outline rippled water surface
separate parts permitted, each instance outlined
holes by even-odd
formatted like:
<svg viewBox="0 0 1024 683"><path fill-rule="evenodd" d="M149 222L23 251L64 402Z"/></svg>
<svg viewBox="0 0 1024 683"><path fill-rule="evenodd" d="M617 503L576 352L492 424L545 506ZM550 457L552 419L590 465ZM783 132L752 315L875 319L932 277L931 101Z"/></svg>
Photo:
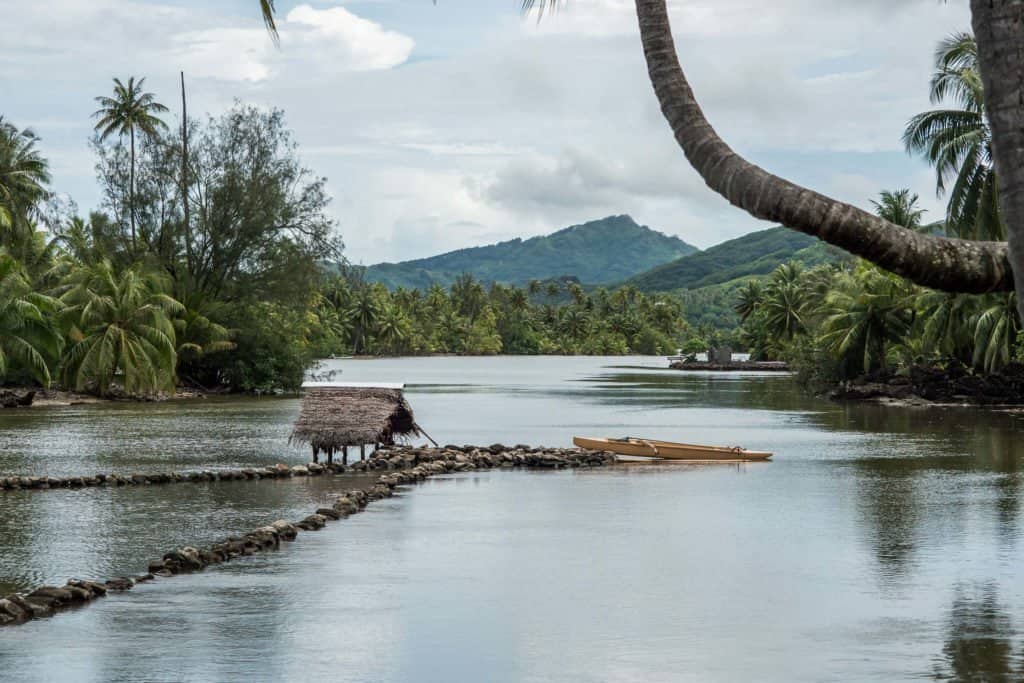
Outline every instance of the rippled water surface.
<svg viewBox="0 0 1024 683"><path fill-rule="evenodd" d="M1024 554L1021 536L1024 453L1017 416L979 411L839 406L802 397L785 377L685 374L660 370L661 359L440 358L332 362L346 380L405 381L419 422L440 442L568 445L573 434L637 435L775 450L775 462L742 466L639 465L575 472L483 472L437 477L318 533L305 533L285 550L146 585L52 619L0 631L0 680L35 681L783 681L1018 680L1024 677ZM148 559L177 544L206 541L282 518L297 519L354 482L346 478L0 493L0 591L80 576L100 578L143 571ZM307 454L286 445L296 399L212 399L182 403L88 406L0 412L0 474L127 472L302 462Z"/></svg>

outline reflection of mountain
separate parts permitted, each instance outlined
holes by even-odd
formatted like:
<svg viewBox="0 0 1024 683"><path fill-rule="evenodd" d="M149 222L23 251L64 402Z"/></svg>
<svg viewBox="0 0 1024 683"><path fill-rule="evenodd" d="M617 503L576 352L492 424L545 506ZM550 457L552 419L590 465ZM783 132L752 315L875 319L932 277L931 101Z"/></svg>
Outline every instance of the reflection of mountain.
<svg viewBox="0 0 1024 683"><path fill-rule="evenodd" d="M1015 651L1011 637L1014 633L1013 626L1004 606L999 603L997 588L993 583L972 587L958 586L948 620L947 633L941 659L935 667L935 680L1002 682L1018 682L1024 680L1024 651Z"/></svg>

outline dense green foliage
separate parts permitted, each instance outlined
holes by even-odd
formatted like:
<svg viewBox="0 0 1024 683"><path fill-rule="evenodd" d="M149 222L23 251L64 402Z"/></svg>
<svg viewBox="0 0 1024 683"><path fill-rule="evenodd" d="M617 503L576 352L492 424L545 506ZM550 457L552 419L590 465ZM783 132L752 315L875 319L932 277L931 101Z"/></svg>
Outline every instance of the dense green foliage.
<svg viewBox="0 0 1024 683"><path fill-rule="evenodd" d="M144 80L129 79L125 85L116 80L114 97L100 99L98 133L93 142L105 205L87 218L44 211L49 196L47 163L36 149L37 137L0 121L0 382L51 384L107 395L121 392L132 395L171 391L178 382L237 390L269 390L296 387L314 359L321 326L315 312L323 277L319 264L341 254L332 221L327 217L324 181L303 169L280 111L265 111L237 104L221 116L189 124L188 164L183 163L181 138L157 116L164 111L151 94L140 91ZM183 200L185 190L191 207L186 221Z"/></svg>
<svg viewBox="0 0 1024 683"><path fill-rule="evenodd" d="M498 284L485 285L466 272L447 289L435 284L425 291L401 288L391 291L379 283L366 283L355 270L333 278L326 286L316 313L322 332L320 352L324 354L346 352L382 354L414 354L437 353L472 354L664 354L672 352L693 335L683 316L680 300L670 295L645 296L634 288L624 287L611 292L601 287L589 293L572 280L561 285L552 281L542 288L537 281L529 288Z"/></svg>
<svg viewBox="0 0 1024 683"><path fill-rule="evenodd" d="M738 291L733 306L743 321L739 337L755 358L788 360L806 382L820 387L879 371L907 371L912 365L957 363L981 373L997 372L1017 355L1017 339L1021 328L1012 294L969 295L945 293L924 289L861 260L854 264L836 263L806 269L798 262L780 265L763 284L752 281Z"/></svg>
<svg viewBox="0 0 1024 683"><path fill-rule="evenodd" d="M734 308L743 320L741 337L756 356L788 359L808 382L826 384L880 371L905 371L917 364L959 364L980 373L996 373L1019 354L1020 323L1013 294L965 295L926 290L867 263L822 265L808 270L792 263L778 267L763 286L749 286L738 293ZM984 96L973 35L960 32L941 42L936 54L936 69L930 85L932 102L952 105L912 117L903 136L907 150L921 154L936 168L938 193L949 197L944 226L923 226L916 196L907 189L882 192L874 205L880 217L911 230L945 233L968 239L1004 239L1005 229L1000 218L991 153L991 136L983 106Z"/></svg>
<svg viewBox="0 0 1024 683"><path fill-rule="evenodd" d="M676 237L668 236L637 224L630 216L613 216L564 229L549 235L522 240L516 239L488 246L463 249L432 257L393 264L380 264L368 267L365 278L371 282L381 282L391 289L399 287L425 289L435 283L449 288L462 273L469 273L481 281L523 286L533 279L543 280L571 274L587 284L604 285L618 283L653 267L684 255L695 253L697 249Z"/></svg>
<svg viewBox="0 0 1024 683"><path fill-rule="evenodd" d="M782 227L778 227L749 234L660 266L632 278L627 282L645 292L660 292L681 289L697 289L734 280L751 275L766 275L783 262L798 259L809 266L831 261L837 258L828 246L814 238Z"/></svg>

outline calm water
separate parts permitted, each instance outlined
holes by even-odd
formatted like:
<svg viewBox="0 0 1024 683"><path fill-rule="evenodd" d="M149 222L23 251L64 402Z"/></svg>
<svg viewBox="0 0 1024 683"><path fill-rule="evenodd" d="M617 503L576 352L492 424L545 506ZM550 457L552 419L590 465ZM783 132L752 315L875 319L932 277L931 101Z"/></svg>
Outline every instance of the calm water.
<svg viewBox="0 0 1024 683"><path fill-rule="evenodd" d="M1021 538L1024 453L1017 416L976 411L842 407L804 398L781 376L694 375L660 371L660 359L437 359L334 362L345 379L405 381L419 422L440 442L568 444L573 433L645 435L771 449L777 461L743 466L636 466L572 473L487 472L438 477L276 552L138 588L76 612L0 632L1 681L783 681L1024 680L1024 543ZM351 482L320 479L0 494L0 589L143 570L147 559L178 543L208 539L285 517L298 518ZM136 471L302 461L306 456L285 443L298 401L263 399L0 412L0 473Z"/></svg>

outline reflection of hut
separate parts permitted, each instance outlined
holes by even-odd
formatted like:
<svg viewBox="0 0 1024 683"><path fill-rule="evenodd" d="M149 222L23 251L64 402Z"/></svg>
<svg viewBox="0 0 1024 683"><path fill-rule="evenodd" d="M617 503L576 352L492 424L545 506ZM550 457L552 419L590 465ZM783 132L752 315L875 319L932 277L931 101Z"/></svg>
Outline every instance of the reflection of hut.
<svg viewBox="0 0 1024 683"><path fill-rule="evenodd" d="M313 451L313 461L318 462L319 453L324 452L332 463L335 452L342 452L346 463L348 446L359 446L365 456L365 444L394 444L396 439L410 436L418 436L421 432L414 420L412 409L403 397L404 384L387 384L308 382L301 385L306 391L299 416L293 427L290 442L310 444Z"/></svg>

